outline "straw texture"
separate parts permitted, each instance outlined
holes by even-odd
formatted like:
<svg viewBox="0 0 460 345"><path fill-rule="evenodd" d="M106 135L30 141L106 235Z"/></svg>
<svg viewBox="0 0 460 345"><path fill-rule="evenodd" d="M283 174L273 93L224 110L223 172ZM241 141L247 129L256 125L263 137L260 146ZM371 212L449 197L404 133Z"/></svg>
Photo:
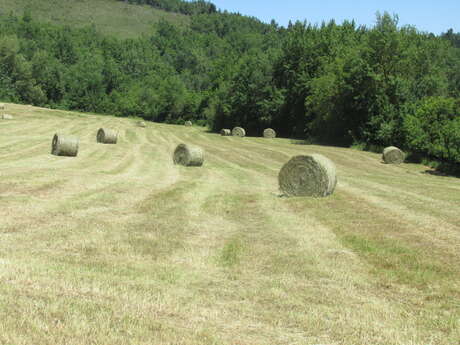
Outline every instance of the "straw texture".
<svg viewBox="0 0 460 345"><path fill-rule="evenodd" d="M401 150L395 146L391 146L384 149L382 156L383 161L387 164L400 164L404 162L405 158L405 153Z"/></svg>
<svg viewBox="0 0 460 345"><path fill-rule="evenodd" d="M204 153L203 149L197 146L183 144L179 144L175 150L173 156L173 160L175 165L192 166L202 166L204 162Z"/></svg>
<svg viewBox="0 0 460 345"><path fill-rule="evenodd" d="M232 131L232 136L245 137L246 133L244 129L240 127L234 127Z"/></svg>
<svg viewBox="0 0 460 345"><path fill-rule="evenodd" d="M275 130L271 129L272 128L268 128L264 130L263 134L264 138L276 138L276 134Z"/></svg>
<svg viewBox="0 0 460 345"><path fill-rule="evenodd" d="M117 142L118 136L118 132L112 129L100 128L97 133L97 141L98 143L109 144L116 144Z"/></svg>
<svg viewBox="0 0 460 345"><path fill-rule="evenodd" d="M319 154L314 154L310 155L302 155L293 157L290 161L285 164L280 171L278 176L280 189L286 196L300 196L323 197L327 196L333 193L337 184L336 169L334 163L327 158Z"/></svg>
<svg viewBox="0 0 460 345"><path fill-rule="evenodd" d="M51 154L58 156L66 156L73 157L77 156L79 147L79 138L72 136L66 136L56 133L53 138L52 143L52 147Z"/></svg>

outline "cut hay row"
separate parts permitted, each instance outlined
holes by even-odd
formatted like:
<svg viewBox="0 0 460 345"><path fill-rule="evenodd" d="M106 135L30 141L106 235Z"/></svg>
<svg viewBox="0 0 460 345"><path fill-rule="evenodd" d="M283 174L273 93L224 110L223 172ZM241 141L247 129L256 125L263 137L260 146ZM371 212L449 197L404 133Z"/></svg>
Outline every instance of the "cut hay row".
<svg viewBox="0 0 460 345"><path fill-rule="evenodd" d="M353 344L360 345L457 344L457 308L460 280L458 211L460 186L458 179L427 174L425 165L386 165L381 162L382 149L379 154L329 146L299 145L291 139L263 139L263 127L253 133L260 138L222 137L205 129L147 122L147 128L137 128L138 119L88 116L74 118L8 105L6 112L14 115L15 120L0 122L0 210L0 271L7 284L2 284L1 335L6 344L58 344L67 338L76 344L99 343L201 344L215 342L225 344ZM326 198L278 197L278 172L293 156L319 153L336 163L338 183L334 192ZM205 150L202 167L173 165L173 153L180 143L197 145ZM56 132L81 138L77 157L50 156L50 142ZM100 127L120 130L117 145L96 144L96 133ZM160 331L152 333L152 316L158 316L154 326Z"/></svg>
<svg viewBox="0 0 460 345"><path fill-rule="evenodd" d="M285 164L280 171L278 177L280 190L287 196L299 196L324 197L333 193L337 183L336 170L334 163L327 158L319 154L313 154L311 155L301 155L293 157L290 161Z"/></svg>
<svg viewBox="0 0 460 345"><path fill-rule="evenodd" d="M400 164L404 162L405 158L405 153L401 150L395 146L391 146L384 149L382 156L383 161L387 164Z"/></svg>
<svg viewBox="0 0 460 345"><path fill-rule="evenodd" d="M294 157L282 167L278 174L279 188L286 196L306 196L321 197L329 195L333 193L337 183L336 170L334 163L325 157L318 154L313 154ZM204 161L204 153L201 148L193 145L179 144L175 150L173 156L174 164L178 164L186 166L202 166ZM64 136L60 134L55 134L53 138L52 147L52 154L59 156L69 156L74 157L78 155L79 139L72 136ZM389 146L383 151L382 158L385 163L390 164L399 164L404 162L405 157L405 153L395 146ZM118 132L112 129L100 128L97 133L97 142L107 144L116 144L118 140ZM231 136L244 137L246 133L243 127L234 127L233 130L227 129L222 129L219 133L223 136ZM264 138L276 138L276 131L271 128L266 128L263 133ZM145 121L137 121L138 127L146 127ZM13 119L12 115L4 114L1 119ZM185 126L192 126L192 121L186 121ZM3 103L0 107L6 107Z"/></svg>
<svg viewBox="0 0 460 345"><path fill-rule="evenodd" d="M53 138L52 143L52 147L51 154L58 156L76 157L78 153L79 145L79 139L73 136L67 136L60 134L56 133Z"/></svg>
<svg viewBox="0 0 460 345"><path fill-rule="evenodd" d="M244 129L241 127L234 127L232 131L232 136L243 137L245 137L246 133Z"/></svg>
<svg viewBox="0 0 460 345"><path fill-rule="evenodd" d="M173 154L173 160L174 164L178 165L189 166L202 166L204 161L204 152L202 148L193 145L179 144L176 148Z"/></svg>
<svg viewBox="0 0 460 345"><path fill-rule="evenodd" d="M112 129L100 128L97 133L97 141L98 143L109 144L116 144L117 142L118 136L118 132Z"/></svg>

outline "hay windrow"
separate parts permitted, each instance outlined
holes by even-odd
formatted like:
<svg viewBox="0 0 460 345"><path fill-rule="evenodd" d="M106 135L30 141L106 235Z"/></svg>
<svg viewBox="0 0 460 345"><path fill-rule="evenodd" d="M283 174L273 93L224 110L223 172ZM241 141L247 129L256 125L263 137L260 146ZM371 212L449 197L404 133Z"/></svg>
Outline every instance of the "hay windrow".
<svg viewBox="0 0 460 345"><path fill-rule="evenodd" d="M268 128L264 130L263 134L264 138L276 138L276 131L270 128Z"/></svg>
<svg viewBox="0 0 460 345"><path fill-rule="evenodd" d="M189 127L193 125L191 121L186 121L185 124L185 126Z"/></svg>
<svg viewBox="0 0 460 345"><path fill-rule="evenodd" d="M145 127L147 126L145 121L138 121L138 124L137 122L138 127L146 128Z"/></svg>
<svg viewBox="0 0 460 345"><path fill-rule="evenodd" d="M66 136L56 133L53 138L52 143L52 147L51 154L58 156L66 156L73 157L77 156L79 147L79 138L72 136Z"/></svg>
<svg viewBox="0 0 460 345"><path fill-rule="evenodd" d="M117 142L118 136L118 132L115 130L103 128L100 128L97 133L97 141L98 143L109 144L116 144Z"/></svg>
<svg viewBox="0 0 460 345"><path fill-rule="evenodd" d="M280 190L284 195L291 196L325 197L333 193L337 184L336 169L335 164L327 158L319 154L312 154L310 155L301 155L293 157L290 161L285 164L280 171L278 177Z"/></svg>
<svg viewBox="0 0 460 345"><path fill-rule="evenodd" d="M7 114L3 114L1 118L4 120L10 120L14 118L12 115Z"/></svg>
<svg viewBox="0 0 460 345"><path fill-rule="evenodd" d="M232 134L231 130L229 129L222 129L220 132L221 135L224 136L231 136Z"/></svg>
<svg viewBox="0 0 460 345"><path fill-rule="evenodd" d="M382 155L382 160L387 164L400 164L404 162L405 158L405 153L401 150L398 148L394 146L390 146L390 147L385 148Z"/></svg>
<svg viewBox="0 0 460 345"><path fill-rule="evenodd" d="M234 127L232 131L232 136L245 137L246 133L244 129L240 127Z"/></svg>
<svg viewBox="0 0 460 345"><path fill-rule="evenodd" d="M202 148L194 145L179 144L175 150L173 156L174 165L175 164L186 166L202 166L204 161L204 152Z"/></svg>

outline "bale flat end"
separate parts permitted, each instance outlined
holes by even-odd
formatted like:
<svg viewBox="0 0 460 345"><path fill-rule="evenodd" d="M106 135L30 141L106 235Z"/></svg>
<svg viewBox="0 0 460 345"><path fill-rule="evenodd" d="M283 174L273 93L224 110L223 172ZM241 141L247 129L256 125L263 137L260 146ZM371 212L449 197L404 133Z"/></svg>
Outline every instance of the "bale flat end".
<svg viewBox="0 0 460 345"><path fill-rule="evenodd" d="M204 161L204 150L197 146L183 144L179 144L176 148L173 154L173 162L177 165L181 165L189 167L199 167L203 165Z"/></svg>
<svg viewBox="0 0 460 345"><path fill-rule="evenodd" d="M337 183L336 168L333 162L321 155L316 154L310 155L302 155L291 158L280 170L278 177L280 191L287 196L297 196L324 197L330 195L334 192Z"/></svg>
<svg viewBox="0 0 460 345"><path fill-rule="evenodd" d="M232 131L232 136L243 137L247 136L246 135L246 133L244 129L245 128L239 127L234 127Z"/></svg>
<svg viewBox="0 0 460 345"><path fill-rule="evenodd" d="M406 156L406 155L403 151L398 148L394 146L390 146L385 148L382 154L382 159L384 163L389 164L400 164L404 163Z"/></svg>
<svg viewBox="0 0 460 345"><path fill-rule="evenodd" d="M79 147L79 139L75 137L71 136L66 136L56 133L52 140L52 145L51 154L57 156L76 157L78 153Z"/></svg>
<svg viewBox="0 0 460 345"><path fill-rule="evenodd" d="M104 128L100 128L97 133L96 139L98 143L107 144L116 144L118 139L118 132L115 130Z"/></svg>
<svg viewBox="0 0 460 345"><path fill-rule="evenodd" d="M276 131L270 128L266 128L268 129L265 129L263 133L263 137L266 138L270 139L272 138L276 138Z"/></svg>

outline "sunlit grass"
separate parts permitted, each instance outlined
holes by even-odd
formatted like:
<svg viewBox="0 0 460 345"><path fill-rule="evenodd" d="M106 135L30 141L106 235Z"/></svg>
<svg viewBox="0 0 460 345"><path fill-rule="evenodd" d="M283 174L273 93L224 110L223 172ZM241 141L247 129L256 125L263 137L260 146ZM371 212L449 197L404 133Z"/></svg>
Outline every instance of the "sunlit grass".
<svg viewBox="0 0 460 345"><path fill-rule="evenodd" d="M340 148L292 144L288 139L232 138L208 133L199 128L148 123L147 128L138 128L134 120L56 111L6 104L15 119L0 124L0 344L296 344L344 344L452 345L458 343L460 310L460 230L456 211L460 202L460 184L458 179L425 174L426 167L419 165L383 166L378 154ZM339 183L333 196L324 199L279 198L276 173L291 155L315 152L326 155L337 164ZM173 166L171 155L176 145L183 142L199 145L206 150L205 165L199 169ZM51 137L58 126L62 132L80 136L80 152L76 158L50 156ZM121 137L117 145L97 145L94 132L100 127L119 128Z"/></svg>
<svg viewBox="0 0 460 345"><path fill-rule="evenodd" d="M159 10L147 5L134 5L124 1L112 0L49 0L45 1L39 0L2 0L0 8L0 14L6 14L13 13L20 16L24 15L24 10L27 9L35 20L49 22L61 25L68 25L74 27L85 27L93 25L102 33L112 35L121 38L134 38L139 37L143 34L147 34L152 33L154 23L164 19L175 24L184 25L188 24L188 18L184 15Z"/></svg>

